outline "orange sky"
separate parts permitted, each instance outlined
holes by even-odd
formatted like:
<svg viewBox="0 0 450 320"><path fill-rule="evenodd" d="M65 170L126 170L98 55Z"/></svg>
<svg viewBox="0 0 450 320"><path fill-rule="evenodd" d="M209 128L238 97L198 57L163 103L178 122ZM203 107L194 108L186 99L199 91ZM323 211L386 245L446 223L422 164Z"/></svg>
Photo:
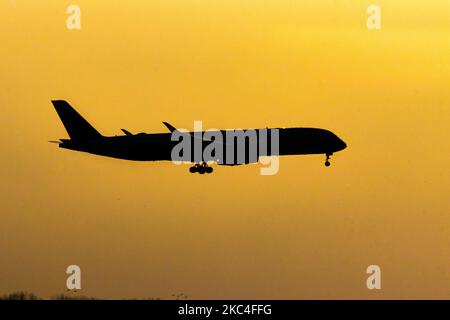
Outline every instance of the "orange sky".
<svg viewBox="0 0 450 320"><path fill-rule="evenodd" d="M1 108L0 209L0 294L24 289L46 297L65 291L65 268L72 263L81 266L83 294L106 298L158 297L169 298L174 293L185 293L192 298L253 298L257 299L346 298L450 298L450 199L449 139L450 99L450 4L448 0L420 1L376 1L383 11L381 31L366 29L368 1L217 0L139 1L37 1L1 0L0 5L0 102ZM108 135L120 134L120 127L135 132L166 132L161 120L191 130L194 120L202 120L204 128L236 128L313 126L330 129L346 141L349 148L333 156L330 169L323 166L324 156L281 157L279 174L272 176L259 176L259 166L217 167L211 176L189 175L187 165L177 166L170 163L136 163L62 150L46 141L68 137L49 100L66 99L102 133ZM380 264L382 271L382 291L370 291L365 287L367 265ZM66 28L66 7L74 2L82 9L82 30L72 32Z"/></svg>

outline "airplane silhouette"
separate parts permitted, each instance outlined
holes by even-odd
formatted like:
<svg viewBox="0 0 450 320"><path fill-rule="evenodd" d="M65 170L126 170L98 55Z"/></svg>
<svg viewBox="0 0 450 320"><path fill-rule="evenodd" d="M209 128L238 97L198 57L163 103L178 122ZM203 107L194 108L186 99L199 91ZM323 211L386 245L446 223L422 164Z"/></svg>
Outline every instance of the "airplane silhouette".
<svg viewBox="0 0 450 320"><path fill-rule="evenodd" d="M53 100L52 102L70 138L57 141L50 141L58 144L62 148L115 158L138 161L173 161L172 150L178 142L172 139L173 133L180 133L175 127L166 122L162 122L170 132L150 134L144 133L133 134L125 129L121 129L125 135L107 137L102 135L90 124L67 102L63 100ZM257 151L256 157L250 157L251 141L245 139L245 147L246 153L244 161L236 161L237 147L233 145L234 151L232 161L212 158L207 159L191 156L186 160L195 164L190 169L190 173L212 173L213 169L206 162L214 161L219 165L235 165L256 163L260 156L271 156L317 154L322 154L326 155L325 166L330 166L330 156L334 153L342 150L347 147L346 143L329 130L314 128L277 128L278 148L272 149L273 139L268 142L269 150L261 151L261 148L252 149ZM202 152L213 140L203 138L206 132L191 132L183 134L194 140L194 145L200 143ZM268 131L272 137L271 129L254 129L256 136L260 138ZM218 130L216 134L228 134L231 130ZM257 144L261 145L261 139Z"/></svg>

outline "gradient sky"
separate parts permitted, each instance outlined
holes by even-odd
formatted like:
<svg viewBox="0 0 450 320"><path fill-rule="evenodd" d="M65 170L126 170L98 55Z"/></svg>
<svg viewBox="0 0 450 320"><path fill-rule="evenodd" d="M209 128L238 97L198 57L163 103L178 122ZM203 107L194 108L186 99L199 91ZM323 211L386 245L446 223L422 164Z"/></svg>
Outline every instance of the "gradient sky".
<svg viewBox="0 0 450 320"><path fill-rule="evenodd" d="M450 133L450 1L376 1L383 11L381 31L366 29L366 9L373 1L212 0L42 1L0 0L0 104L1 108L0 165L0 294L18 290L27 290L46 297L65 291L66 267L72 263L81 266L83 294L104 298L169 297L174 293L185 293L192 298L252 298L256 299L349 298L450 298ZM170 163L130 162L63 150L46 141L68 137L49 100L66 99L104 135L116 135L122 127L134 132L166 132L161 120L192 130L194 120L202 120L205 128L236 128L313 126L330 129L347 142L349 148L333 156L331 168L324 168L324 156L281 157L279 174L261 177L258 165L235 167L217 167L211 176L189 175L187 165L177 166ZM369 291L366 287L366 267L372 263L382 266L382 291ZM74 2L82 9L82 30L72 32L66 28L66 7Z"/></svg>

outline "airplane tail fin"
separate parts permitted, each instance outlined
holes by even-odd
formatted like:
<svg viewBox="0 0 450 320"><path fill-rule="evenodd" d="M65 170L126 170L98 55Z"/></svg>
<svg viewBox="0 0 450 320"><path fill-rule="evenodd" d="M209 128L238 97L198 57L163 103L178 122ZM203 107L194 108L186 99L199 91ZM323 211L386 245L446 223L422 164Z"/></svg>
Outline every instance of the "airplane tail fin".
<svg viewBox="0 0 450 320"><path fill-rule="evenodd" d="M67 101L63 100L52 100L52 103L56 110L67 132L72 140L86 140L98 138L103 136L90 124L74 109L70 105Z"/></svg>

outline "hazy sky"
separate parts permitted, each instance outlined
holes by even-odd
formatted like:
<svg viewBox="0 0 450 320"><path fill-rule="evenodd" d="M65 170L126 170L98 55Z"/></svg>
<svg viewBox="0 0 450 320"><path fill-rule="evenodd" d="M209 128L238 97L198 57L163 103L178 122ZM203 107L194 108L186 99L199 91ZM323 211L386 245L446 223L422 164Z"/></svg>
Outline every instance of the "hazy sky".
<svg viewBox="0 0 450 320"><path fill-rule="evenodd" d="M66 267L72 263L81 266L83 294L106 298L165 297L182 292L193 298L290 298L450 298L450 133L450 1L375 1L382 9L382 30L367 30L367 8L373 1L228 0L30 1L0 0L0 129L0 179L0 294L25 289L46 297L65 291ZM332 157L332 167L324 168L324 156L281 157L279 174L261 177L258 165L235 167L216 167L213 175L189 174L187 165L123 161L60 149L46 141L68 137L49 100L66 99L104 135L121 134L120 127L135 132L167 132L161 121L168 121L178 127L192 129L194 120L201 120L206 128L292 127L309 126L331 129L350 146ZM369 291L366 287L366 267L374 263L382 269L382 291ZM66 7L74 2L82 9L82 30L66 29Z"/></svg>

